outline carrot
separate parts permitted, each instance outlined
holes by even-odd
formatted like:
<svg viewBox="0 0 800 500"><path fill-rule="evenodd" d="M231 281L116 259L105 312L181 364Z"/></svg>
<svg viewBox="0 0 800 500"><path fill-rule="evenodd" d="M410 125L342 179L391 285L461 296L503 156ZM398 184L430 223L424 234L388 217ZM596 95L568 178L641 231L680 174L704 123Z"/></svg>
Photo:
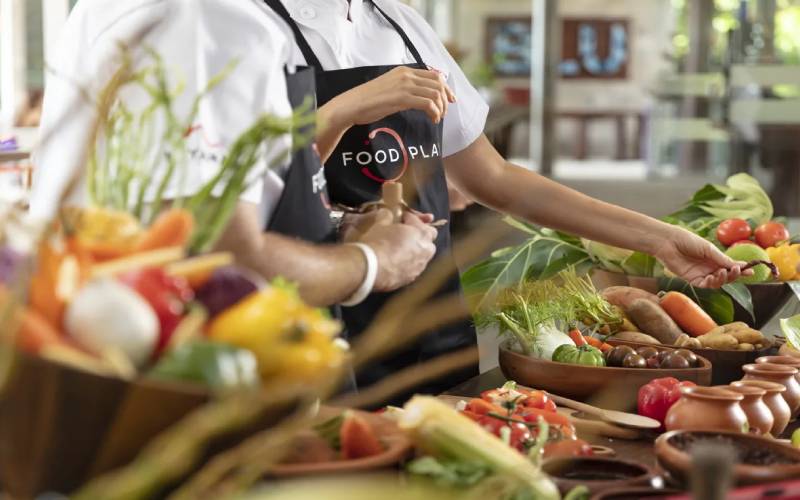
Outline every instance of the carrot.
<svg viewBox="0 0 800 500"><path fill-rule="evenodd" d="M139 239L136 245L136 252L141 252L170 247L184 247L188 242L191 235L194 230L194 219L192 215L189 211L178 208L172 208L161 213L152 224Z"/></svg>
<svg viewBox="0 0 800 500"><path fill-rule="evenodd" d="M29 353L36 354L48 345L64 344L64 340L58 331L40 314L36 311L28 308L24 308L18 311L17 318L19 327L15 341L16 345L22 350Z"/></svg>
<svg viewBox="0 0 800 500"><path fill-rule="evenodd" d="M679 292L672 291L662 295L660 298L660 305L669 316L688 334L697 337L706 334L718 326L710 316L696 303L687 296Z"/></svg>
<svg viewBox="0 0 800 500"><path fill-rule="evenodd" d="M571 339L575 342L576 346L581 346L587 344L586 338L582 335L580 331L576 329L571 329L568 334Z"/></svg>
<svg viewBox="0 0 800 500"><path fill-rule="evenodd" d="M594 337L590 336L584 336L585 342L591 346L596 348L602 351L602 352L606 352L614 347Z"/></svg>

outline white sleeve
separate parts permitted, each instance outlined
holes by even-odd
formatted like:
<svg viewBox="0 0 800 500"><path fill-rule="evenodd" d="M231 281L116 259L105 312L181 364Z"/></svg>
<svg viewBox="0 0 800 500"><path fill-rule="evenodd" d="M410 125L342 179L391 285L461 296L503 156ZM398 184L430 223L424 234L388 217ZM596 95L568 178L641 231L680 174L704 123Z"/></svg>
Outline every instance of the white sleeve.
<svg viewBox="0 0 800 500"><path fill-rule="evenodd" d="M488 105L472 85L458 64L452 57L435 32L423 17L411 7L399 2L395 2L405 19L404 25L409 28L409 35L420 51L424 62L447 75L449 85L455 94L457 102L449 106L443 122L444 129L443 138L443 156L447 157L457 153L468 147L483 133L489 109Z"/></svg>

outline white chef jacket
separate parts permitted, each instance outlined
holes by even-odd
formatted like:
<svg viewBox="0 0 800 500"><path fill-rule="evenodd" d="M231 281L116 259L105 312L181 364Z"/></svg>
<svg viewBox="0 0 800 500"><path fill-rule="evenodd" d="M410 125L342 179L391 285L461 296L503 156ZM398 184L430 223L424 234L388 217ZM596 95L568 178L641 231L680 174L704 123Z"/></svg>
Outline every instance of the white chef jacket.
<svg viewBox="0 0 800 500"><path fill-rule="evenodd" d="M177 116L187 116L195 95L232 60L239 60L233 72L203 100L189 139L190 155L187 175L174 175L175 182L167 190L167 197L192 194L218 171L222 157L229 146L264 112L287 117L291 110L287 94L284 69L292 53L285 23L259 0L80 0L72 11L58 44L55 58L47 63L56 70L48 79L44 97L41 136L45 140L35 157L36 168L30 209L36 216L51 217L59 196L76 170L84 168L82 151L90 132L96 108L83 97L79 86L95 97L119 65L119 43L140 39L142 29L158 19L159 23L141 43L153 48L163 57L172 84L185 83L184 93L176 100ZM280 173L266 170L266 165L274 160L287 163L288 155L275 159L277 154L288 151L290 140L288 135L271 142L242 200L262 205L262 216L266 222L280 195L284 185ZM119 97L130 107L140 108L149 102L141 91L133 87L123 91ZM80 182L81 188L70 201L78 204L86 202L85 182ZM141 56L136 64L152 65L152 60Z"/></svg>
<svg viewBox="0 0 800 500"><path fill-rule="evenodd" d="M374 7L369 0L281 0L301 30L325 70L333 70L365 66L407 64L415 62L398 33ZM444 73L457 99L457 103L450 105L444 118L443 145L443 156L447 157L461 151L474 142L483 132L489 108L450 55L437 35L421 15L412 8L396 0L375 0L384 11L405 30L426 64ZM304 61L302 54L295 43L295 60Z"/></svg>

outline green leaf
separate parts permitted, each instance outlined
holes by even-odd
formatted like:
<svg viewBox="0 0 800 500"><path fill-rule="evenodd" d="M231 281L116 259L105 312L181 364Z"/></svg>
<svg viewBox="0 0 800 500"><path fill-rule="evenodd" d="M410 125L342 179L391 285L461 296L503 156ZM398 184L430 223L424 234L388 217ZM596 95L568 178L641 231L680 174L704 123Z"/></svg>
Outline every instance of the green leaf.
<svg viewBox="0 0 800 500"><path fill-rule="evenodd" d="M800 300L800 281L790 281L786 283L790 288L798 299Z"/></svg>
<svg viewBox="0 0 800 500"><path fill-rule="evenodd" d="M531 235L538 235L540 230L536 227L526 222L518 220L509 216L503 217L503 222L514 228Z"/></svg>
<svg viewBox="0 0 800 500"><path fill-rule="evenodd" d="M734 314L733 300L728 294L721 290L702 289L693 287L684 281L676 278L661 278L659 281L659 289L665 291L678 291L690 297L696 302L719 324L727 324L733 322Z"/></svg>
<svg viewBox="0 0 800 500"><path fill-rule="evenodd" d="M755 321L754 308L751 293L745 284L736 282L738 283L731 283L723 285L722 289L727 292L730 297L750 314L751 318Z"/></svg>
<svg viewBox="0 0 800 500"><path fill-rule="evenodd" d="M626 274L634 276L653 277L657 262L653 256L639 252L634 252L620 264Z"/></svg>
<svg viewBox="0 0 800 500"><path fill-rule="evenodd" d="M475 309L480 309L500 291L510 286L517 285L528 279L536 280L549 278L573 265L582 272L586 271L589 263L589 257L583 248L573 245L555 237L548 237L539 233L521 245L496 252L489 259L477 264L462 274L461 281L466 295L473 299L478 298L475 304Z"/></svg>
<svg viewBox="0 0 800 500"><path fill-rule="evenodd" d="M790 318L784 318L780 320L780 325L787 343L792 349L800 351L800 315L796 315Z"/></svg>
<svg viewBox="0 0 800 500"><path fill-rule="evenodd" d="M707 184L695 193L691 199L691 203L696 204L704 203L705 202L724 198L724 195L718 188L711 184Z"/></svg>
<svg viewBox="0 0 800 500"><path fill-rule="evenodd" d="M412 474L430 477L436 482L441 485L465 488L476 484L491 474L491 470L487 465L477 462L472 462L457 460L440 460L431 456L425 456L412 461L407 466L407 471Z"/></svg>

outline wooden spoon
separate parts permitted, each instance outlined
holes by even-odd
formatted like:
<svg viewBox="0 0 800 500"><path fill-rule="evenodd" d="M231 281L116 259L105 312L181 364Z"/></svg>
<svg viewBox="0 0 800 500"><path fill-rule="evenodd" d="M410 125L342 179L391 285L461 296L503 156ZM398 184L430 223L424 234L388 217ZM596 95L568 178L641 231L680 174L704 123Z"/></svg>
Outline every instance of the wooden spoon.
<svg viewBox="0 0 800 500"><path fill-rule="evenodd" d="M657 429L661 427L661 423L654 419L647 417L629 413L613 410L602 409L588 404L572 400L568 398L549 393L550 398L557 404L566 407L581 411L586 414L596 416L607 422L615 424L624 427L639 429Z"/></svg>

